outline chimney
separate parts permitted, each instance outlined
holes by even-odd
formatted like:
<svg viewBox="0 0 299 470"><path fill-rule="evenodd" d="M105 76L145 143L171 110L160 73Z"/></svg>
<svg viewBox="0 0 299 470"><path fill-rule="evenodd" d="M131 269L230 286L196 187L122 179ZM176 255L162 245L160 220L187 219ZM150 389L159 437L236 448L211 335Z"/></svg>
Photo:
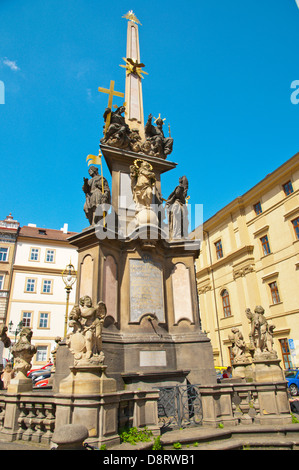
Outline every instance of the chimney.
<svg viewBox="0 0 299 470"><path fill-rule="evenodd" d="M67 234L68 232L68 225L66 222L63 227L64 228L59 229L64 233Z"/></svg>

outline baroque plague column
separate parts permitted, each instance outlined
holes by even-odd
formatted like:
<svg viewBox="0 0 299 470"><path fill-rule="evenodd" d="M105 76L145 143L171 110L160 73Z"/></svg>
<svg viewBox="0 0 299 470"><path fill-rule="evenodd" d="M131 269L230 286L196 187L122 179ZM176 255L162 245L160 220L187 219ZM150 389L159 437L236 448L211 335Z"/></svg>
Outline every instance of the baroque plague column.
<svg viewBox="0 0 299 470"><path fill-rule="evenodd" d="M186 234L187 214L186 207L188 180L184 177L168 199L162 197L161 175L177 166L166 158L172 153L173 139L164 135L164 119L159 116L155 119L150 113L145 124L143 114L142 85L144 64L140 60L138 25L139 21L132 11L125 15L128 21L127 38L127 56L123 65L126 75L125 94L114 91L114 81L108 89L98 89L109 94L108 106L104 112L104 133L100 147L112 177L111 205L99 203L94 209L97 213L97 218L89 215L90 226L68 240L76 246L79 254L78 273L78 299L89 295L94 306L103 300L108 311L103 321L102 334L103 351L108 375L116 380L118 388L134 389L138 387L145 389L166 385L189 383L216 383L211 342L201 330L199 315L194 264L200 248L199 241L190 240ZM112 106L113 96L125 96L125 103L116 108ZM106 201L110 198L105 188Z"/></svg>

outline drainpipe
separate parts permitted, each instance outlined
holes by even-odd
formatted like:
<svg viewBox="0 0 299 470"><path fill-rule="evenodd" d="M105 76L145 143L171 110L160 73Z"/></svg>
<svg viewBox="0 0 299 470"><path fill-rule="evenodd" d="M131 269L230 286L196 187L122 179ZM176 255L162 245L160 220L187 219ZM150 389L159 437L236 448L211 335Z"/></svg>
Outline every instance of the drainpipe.
<svg viewBox="0 0 299 470"><path fill-rule="evenodd" d="M214 300L216 316L216 320L218 331L218 337L220 353L221 362L222 368L224 365L223 356L221 338L219 324L218 310L217 305L215 287L214 272L213 274L212 262L211 249L210 245L209 232L203 229L203 230L207 235L208 244L210 261L210 265L212 281L213 291Z"/></svg>

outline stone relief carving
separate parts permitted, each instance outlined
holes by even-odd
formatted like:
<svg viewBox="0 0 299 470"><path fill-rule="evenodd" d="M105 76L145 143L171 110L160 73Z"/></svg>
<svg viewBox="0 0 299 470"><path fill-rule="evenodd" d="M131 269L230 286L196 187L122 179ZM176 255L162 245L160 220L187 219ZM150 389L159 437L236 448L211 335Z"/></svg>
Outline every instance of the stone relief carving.
<svg viewBox="0 0 299 470"><path fill-rule="evenodd" d="M91 298L88 296L84 296L79 299L79 304L75 305L71 311L69 317L69 326L73 328L73 331L67 336L67 344L74 357L75 365L86 363L90 363L103 364L104 360L104 355L102 349L102 328L107 311L105 303L101 301L94 307Z"/></svg>

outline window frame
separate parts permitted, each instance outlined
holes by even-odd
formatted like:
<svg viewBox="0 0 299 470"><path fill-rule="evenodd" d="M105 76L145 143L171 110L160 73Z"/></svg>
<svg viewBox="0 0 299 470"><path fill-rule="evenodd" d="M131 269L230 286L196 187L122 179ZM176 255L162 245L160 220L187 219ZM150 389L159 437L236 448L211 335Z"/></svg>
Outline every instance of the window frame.
<svg viewBox="0 0 299 470"><path fill-rule="evenodd" d="M46 311L40 311L38 315L37 328L43 330L50 329L50 312ZM45 326L41 326L42 319L42 315L47 315L47 325Z"/></svg>
<svg viewBox="0 0 299 470"><path fill-rule="evenodd" d="M6 262L6 263L8 262L9 254L9 247L1 246L0 247L0 258L2 257L1 256L3 252L1 252L1 250L6 250L5 255L6 255L5 259L0 259L0 261L1 262Z"/></svg>
<svg viewBox="0 0 299 470"><path fill-rule="evenodd" d="M293 185L291 180L288 180L287 182L282 185L284 193L285 193L285 196L288 196L294 192ZM290 192L289 190L290 188Z"/></svg>
<svg viewBox="0 0 299 470"><path fill-rule="evenodd" d="M221 291L220 295L222 300L222 305L224 318L227 318L232 316L231 306L229 293L227 289L225 288ZM226 295L223 294L226 293Z"/></svg>
<svg viewBox="0 0 299 470"><path fill-rule="evenodd" d="M45 344L37 344L36 347L35 362L38 364L40 364L48 361L49 353L49 345ZM38 359L38 355L39 351L42 347L44 351L45 349L46 354L45 355L46 359Z"/></svg>
<svg viewBox="0 0 299 470"><path fill-rule="evenodd" d="M45 254L45 263L55 263L56 255L56 250L54 249L47 248ZM51 260L47 260L47 257L49 252L52 252L53 256L53 259Z"/></svg>
<svg viewBox="0 0 299 470"><path fill-rule="evenodd" d="M294 219L292 220L291 221L294 231L296 239L297 240L299 240L299 216ZM294 222L295 222L297 223L296 227Z"/></svg>
<svg viewBox="0 0 299 470"><path fill-rule="evenodd" d="M41 294L53 294L53 279L42 279ZM49 291L45 291L45 283L50 283L49 285L50 289Z"/></svg>
<svg viewBox="0 0 299 470"><path fill-rule="evenodd" d="M5 278L5 274L0 273L0 290L4 290ZM1 280L2 277L2 282Z"/></svg>
<svg viewBox="0 0 299 470"><path fill-rule="evenodd" d="M278 286L277 280L274 280L270 282L269 281L268 286L269 286L272 303L272 305L276 305L280 303L281 303L281 299Z"/></svg>
<svg viewBox="0 0 299 470"><path fill-rule="evenodd" d="M279 339L279 345L280 343L282 357L285 370L293 367L291 356L291 352L289 347L289 343L287 338L283 338ZM286 351L284 351L283 346L283 344L287 346ZM287 358L286 360L284 359Z"/></svg>
<svg viewBox="0 0 299 470"><path fill-rule="evenodd" d="M39 262L40 260L40 248L36 247L30 247L29 257L29 261L34 262ZM37 252L37 259L33 259L32 257L33 253L33 250L36 250Z"/></svg>
<svg viewBox="0 0 299 470"><path fill-rule="evenodd" d="M32 277L26 277L25 282L25 288L24 292L27 293L36 293L37 285L37 279ZM28 290L28 285L29 281L34 281L34 290Z"/></svg>
<svg viewBox="0 0 299 470"><path fill-rule="evenodd" d="M216 252L216 259L219 260L223 258L224 257L223 250L222 241L220 238L218 241L214 243L215 248Z"/></svg>
<svg viewBox="0 0 299 470"><path fill-rule="evenodd" d="M270 245L268 234L264 234L261 238L260 236L260 240L263 256L267 256L271 254L271 250Z"/></svg>
<svg viewBox="0 0 299 470"><path fill-rule="evenodd" d="M259 200L257 203L253 205L253 208L256 215L260 215L263 211L262 208L261 203ZM258 207L259 210L257 210L257 205Z"/></svg>
<svg viewBox="0 0 299 470"><path fill-rule="evenodd" d="M31 328L33 323L33 311L27 310L25 310L21 312L21 320L23 327L27 327ZM25 319L24 314L29 314L29 321L28 323L28 318L26 318Z"/></svg>

